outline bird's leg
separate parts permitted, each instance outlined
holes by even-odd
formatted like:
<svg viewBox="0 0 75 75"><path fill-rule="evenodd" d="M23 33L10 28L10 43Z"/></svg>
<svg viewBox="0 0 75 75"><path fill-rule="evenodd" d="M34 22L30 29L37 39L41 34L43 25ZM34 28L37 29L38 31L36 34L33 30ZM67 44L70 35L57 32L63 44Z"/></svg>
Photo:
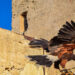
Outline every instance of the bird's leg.
<svg viewBox="0 0 75 75"><path fill-rule="evenodd" d="M60 75L74 75L74 73L70 70L72 69L65 69L65 66L66 62L67 64L68 58L66 56L64 57L62 57L60 64L62 67L63 69L64 67L63 71L62 69L61 72L62 74ZM71 56L69 60L74 58L74 55L68 55Z"/></svg>
<svg viewBox="0 0 75 75"><path fill-rule="evenodd" d="M62 59L60 65L62 66L63 70L59 71L61 72L61 75L73 75L73 73L69 70L71 69L65 69L65 64L67 63L67 59Z"/></svg>
<svg viewBox="0 0 75 75"><path fill-rule="evenodd" d="M68 60L64 58L62 58L60 64L62 67L63 68L64 68L66 63L67 63Z"/></svg>

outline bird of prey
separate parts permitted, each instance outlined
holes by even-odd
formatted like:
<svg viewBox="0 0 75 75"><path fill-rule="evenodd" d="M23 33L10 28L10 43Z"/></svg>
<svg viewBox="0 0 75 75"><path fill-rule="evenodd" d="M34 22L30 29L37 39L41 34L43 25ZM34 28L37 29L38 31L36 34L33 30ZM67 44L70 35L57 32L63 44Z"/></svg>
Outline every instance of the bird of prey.
<svg viewBox="0 0 75 75"><path fill-rule="evenodd" d="M31 61L36 61L36 64L43 65L49 67L54 63L54 67L58 69L60 69L59 66L60 64L62 68L65 68L65 64L69 61L71 60L75 60L75 54L73 54L73 50L75 49L75 22L71 20L71 22L70 24L67 20L66 22L67 23L63 25L62 28L61 27L58 33L56 37L55 35L50 41L48 41L44 39L36 39L25 36L26 39L30 40L29 46L30 45L32 47L41 47L48 52L48 55L37 55L33 56L29 55L28 57L29 57Z"/></svg>

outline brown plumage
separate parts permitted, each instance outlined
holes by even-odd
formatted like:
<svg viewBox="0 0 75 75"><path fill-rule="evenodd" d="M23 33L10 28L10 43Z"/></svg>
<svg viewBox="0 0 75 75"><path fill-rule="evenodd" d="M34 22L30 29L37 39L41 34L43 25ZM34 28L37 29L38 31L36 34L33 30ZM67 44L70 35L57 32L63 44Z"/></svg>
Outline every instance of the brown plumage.
<svg viewBox="0 0 75 75"><path fill-rule="evenodd" d="M32 47L41 47L48 52L50 53L47 55L42 55L38 56L40 55L32 56L28 56L31 60L32 61L36 60L37 64L44 65L48 67L49 67L53 64L51 63L54 63L54 67L59 69L59 64L64 68L65 68L65 64L69 61L71 60L75 60L75 54L74 56L73 51L75 48L75 22L73 21L71 21L71 25L69 22L66 22L65 26L64 24L63 26L59 31L57 35L58 36L53 37L50 41L48 41L44 39L38 39L40 40L36 39L34 39L30 40L30 43L28 44Z"/></svg>

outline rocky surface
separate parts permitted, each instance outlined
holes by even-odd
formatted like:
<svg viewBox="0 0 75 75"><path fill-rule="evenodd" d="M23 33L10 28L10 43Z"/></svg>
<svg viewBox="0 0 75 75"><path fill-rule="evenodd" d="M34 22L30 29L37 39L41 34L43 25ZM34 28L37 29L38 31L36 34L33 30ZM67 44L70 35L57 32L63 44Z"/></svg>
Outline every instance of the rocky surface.
<svg viewBox="0 0 75 75"><path fill-rule="evenodd" d="M38 48L34 49L30 48L28 44L30 42L26 40L25 40L23 36L12 32L7 30L1 29L0 30L0 75L51 75L49 74L56 75L60 75L60 74L59 70L54 69L53 65L51 68L46 68L46 67L44 68L41 66L35 64L35 62L31 62L24 56L31 55L37 55L35 54L40 55L41 53L41 55L43 54L43 50L40 48L39 50ZM67 66L70 67L72 66L73 67L75 66L75 62L71 61ZM74 72L75 72L75 69L71 70Z"/></svg>
<svg viewBox="0 0 75 75"><path fill-rule="evenodd" d="M0 75L20 75L20 72L23 71L24 68L26 63L25 55L34 54L36 54L37 51L37 54L42 54L42 50L39 49L39 50L36 50L29 48L28 43L28 41L24 39L22 35L19 35L9 31L8 30L0 29ZM38 51L40 50L40 52Z"/></svg>

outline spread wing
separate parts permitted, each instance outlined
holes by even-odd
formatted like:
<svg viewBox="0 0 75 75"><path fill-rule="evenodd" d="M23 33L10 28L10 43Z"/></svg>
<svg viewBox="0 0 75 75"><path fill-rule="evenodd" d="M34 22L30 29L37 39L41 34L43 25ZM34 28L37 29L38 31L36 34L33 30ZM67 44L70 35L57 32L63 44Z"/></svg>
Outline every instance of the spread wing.
<svg viewBox="0 0 75 75"><path fill-rule="evenodd" d="M75 43L75 22L73 21L71 21L71 25L69 22L66 22L65 26L64 24L63 26L59 31L57 36L53 37L50 41L50 44L48 45L53 46L63 44L71 43Z"/></svg>
<svg viewBox="0 0 75 75"><path fill-rule="evenodd" d="M34 47L39 47L37 46L42 47L44 47L42 48L48 52L50 52L50 49L52 50L51 51L56 50L56 48L60 47L58 45L68 44L73 43L75 43L75 22L73 21L71 21L71 25L69 22L66 22L65 26L64 24L63 26L59 31L57 35L58 36L53 37L50 41L48 41L44 39L39 39L41 40L29 38L27 39L32 39L29 44L29 45L33 46L31 45L34 45ZM50 47L50 48L49 48L49 47Z"/></svg>
<svg viewBox="0 0 75 75"><path fill-rule="evenodd" d="M32 61L36 61L36 65L37 64L49 67L54 63L58 62L59 60L60 59L56 56L50 55L36 55L32 56L25 56L27 57ZM60 65L58 64L57 64L58 66ZM57 68L56 66L55 68Z"/></svg>

